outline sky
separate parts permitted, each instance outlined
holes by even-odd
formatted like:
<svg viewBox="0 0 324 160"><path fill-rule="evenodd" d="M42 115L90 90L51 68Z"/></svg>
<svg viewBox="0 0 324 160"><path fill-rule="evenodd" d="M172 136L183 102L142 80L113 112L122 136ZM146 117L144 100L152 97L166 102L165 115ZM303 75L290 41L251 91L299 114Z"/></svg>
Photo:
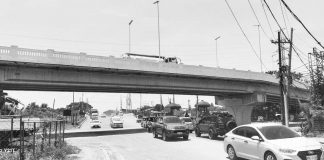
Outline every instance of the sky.
<svg viewBox="0 0 324 160"><path fill-rule="evenodd" d="M68 0L0 0L0 46L7 46L16 45L23 48L46 49L79 53L84 52L90 55L112 56L120 57L129 50L129 21L134 20L130 27L131 33L131 53L158 55L158 30L157 5L153 4L154 0ZM278 26L265 6L265 14L260 0L249 0L264 30L260 29L260 46L257 26L258 22L251 9L248 0L227 0L244 32L252 45L252 49L240 30L225 0L160 0L159 4L161 52L161 56L175 56L180 58L184 64L193 65L199 65L241 70L261 71L259 56L261 47L261 59L264 65L262 71L276 70L278 57L276 45L269 41L277 39ZM291 27L294 27L293 41L303 61L307 66L307 53L311 52L313 47L320 48L301 26L279 2L279 0L266 0L278 21L287 34ZM320 0L284 0L315 36L319 41L324 40L324 24L322 20L324 1ZM52 104L55 98L55 107L64 107L72 101L73 93L43 92L7 91L9 95L18 99L26 105L32 102ZM126 94L103 93L83 93L84 101L88 100L92 105L103 110L107 108L113 109L120 105L120 99L125 99ZM307 74L307 70L294 52L292 60L292 70ZM159 103L159 95L146 94L142 96L142 104ZM182 96L176 95L176 102L187 106L189 98L193 106L196 96ZM139 105L139 94L133 94L134 107ZM82 93L75 93L75 101L82 99ZM199 97L207 101L213 102L213 97ZM216 58L216 43L215 38L219 36L217 44L218 65ZM169 95L163 95L163 102L167 104ZM266 14L269 20L268 25Z"/></svg>

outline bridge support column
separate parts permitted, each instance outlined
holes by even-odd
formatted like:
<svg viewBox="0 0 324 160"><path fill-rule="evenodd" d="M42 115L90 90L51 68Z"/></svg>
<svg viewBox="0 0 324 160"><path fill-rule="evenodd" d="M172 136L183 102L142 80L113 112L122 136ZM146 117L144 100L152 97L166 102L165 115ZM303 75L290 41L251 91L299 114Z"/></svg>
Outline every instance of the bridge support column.
<svg viewBox="0 0 324 160"><path fill-rule="evenodd" d="M215 101L214 102L215 105L218 105L219 97L218 96L214 96Z"/></svg>
<svg viewBox="0 0 324 160"><path fill-rule="evenodd" d="M246 124L251 123L251 118L252 110L254 106L252 105L246 105L243 103L243 99L239 98L231 98L233 99L229 99L219 100L219 105L221 105L225 107L228 112L234 116L236 120L238 125Z"/></svg>

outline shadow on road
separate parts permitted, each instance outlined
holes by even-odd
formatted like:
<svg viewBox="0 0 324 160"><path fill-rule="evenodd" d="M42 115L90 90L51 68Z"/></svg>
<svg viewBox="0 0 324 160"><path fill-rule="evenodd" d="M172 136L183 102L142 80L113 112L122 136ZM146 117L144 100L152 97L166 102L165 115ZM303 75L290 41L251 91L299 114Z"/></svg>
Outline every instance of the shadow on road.
<svg viewBox="0 0 324 160"><path fill-rule="evenodd" d="M212 140L219 141L223 141L224 139L224 137L217 137L214 139ZM201 136L200 138L210 139L209 138L206 134L206 136Z"/></svg>
<svg viewBox="0 0 324 160"><path fill-rule="evenodd" d="M166 142L184 142L191 141L190 136L188 140L184 140L183 138L179 137L171 137L173 138L169 138ZM163 141L162 137L158 137L157 139L159 139Z"/></svg>

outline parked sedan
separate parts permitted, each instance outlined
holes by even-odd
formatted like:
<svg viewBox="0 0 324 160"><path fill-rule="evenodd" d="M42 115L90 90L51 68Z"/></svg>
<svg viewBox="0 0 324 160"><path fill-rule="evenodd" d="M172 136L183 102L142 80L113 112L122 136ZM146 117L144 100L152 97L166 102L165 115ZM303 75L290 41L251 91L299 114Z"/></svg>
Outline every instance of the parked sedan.
<svg viewBox="0 0 324 160"><path fill-rule="evenodd" d="M237 127L226 134L224 140L224 149L228 154L230 160L235 160L239 157L254 160L259 159L270 160L319 160L322 154L322 150L321 144L317 141L313 139L302 137L296 132L285 126L279 124L269 123L259 123L255 124L244 125Z"/></svg>
<svg viewBox="0 0 324 160"><path fill-rule="evenodd" d="M110 118L110 124L111 128L117 128L118 127L123 128L123 121L121 117L117 116L114 116Z"/></svg>

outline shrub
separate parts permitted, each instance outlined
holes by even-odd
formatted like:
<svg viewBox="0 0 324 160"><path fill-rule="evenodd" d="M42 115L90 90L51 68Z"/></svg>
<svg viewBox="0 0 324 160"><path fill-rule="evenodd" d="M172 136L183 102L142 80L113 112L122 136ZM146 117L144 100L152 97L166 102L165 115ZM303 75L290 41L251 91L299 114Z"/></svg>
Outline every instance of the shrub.
<svg viewBox="0 0 324 160"><path fill-rule="evenodd" d="M19 159L19 152L10 153L8 152L0 152L0 160L15 160Z"/></svg>

